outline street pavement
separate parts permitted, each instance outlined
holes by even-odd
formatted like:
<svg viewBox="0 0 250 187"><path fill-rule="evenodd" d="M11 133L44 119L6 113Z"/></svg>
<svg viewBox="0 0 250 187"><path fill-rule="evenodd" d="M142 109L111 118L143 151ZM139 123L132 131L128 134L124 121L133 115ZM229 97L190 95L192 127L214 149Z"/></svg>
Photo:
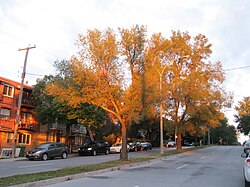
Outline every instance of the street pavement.
<svg viewBox="0 0 250 187"><path fill-rule="evenodd" d="M127 165L120 167L110 168L94 172L87 173L58 178L26 184L17 186L42 186L61 187L72 186L76 187L85 186L92 187L96 186L109 187L115 186L124 187L143 187L152 186L159 187L164 186L177 187L181 186L190 187L202 186L203 187L244 187L244 180L242 172L242 167L244 160L240 156L242 147L238 146L216 146L172 156L164 157L160 159L153 160L149 162L145 162L135 165Z"/></svg>
<svg viewBox="0 0 250 187"><path fill-rule="evenodd" d="M240 156L242 149L240 146L216 146L200 150L162 158L149 163L145 163L141 165L132 167L123 168L110 172L104 172L99 174L82 177L74 180L69 179L66 181L54 184L48 185L50 187L66 187L70 186L79 187L83 186L94 187L102 186L103 187L153 187L179 187L183 186L188 187L244 187L244 179L242 171L242 168L244 160Z"/></svg>

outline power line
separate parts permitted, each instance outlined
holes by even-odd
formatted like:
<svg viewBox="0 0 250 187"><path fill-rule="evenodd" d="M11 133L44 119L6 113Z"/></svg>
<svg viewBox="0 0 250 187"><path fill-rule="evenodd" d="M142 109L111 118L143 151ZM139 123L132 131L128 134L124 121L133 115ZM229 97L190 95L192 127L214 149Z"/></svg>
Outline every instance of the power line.
<svg viewBox="0 0 250 187"><path fill-rule="evenodd" d="M238 67L221 70L224 71L232 71L241 69L245 69L250 68L250 66L241 66L243 67ZM45 74L43 74L29 73L28 72L25 74L32 76L45 76ZM5 71L0 70L0 72L8 74L17 74L17 73ZM217 71L220 72L222 71Z"/></svg>
<svg viewBox="0 0 250 187"><path fill-rule="evenodd" d="M245 66L241 67L237 67L229 69L224 69L224 71L231 71L235 70L242 69L250 68L250 66Z"/></svg>

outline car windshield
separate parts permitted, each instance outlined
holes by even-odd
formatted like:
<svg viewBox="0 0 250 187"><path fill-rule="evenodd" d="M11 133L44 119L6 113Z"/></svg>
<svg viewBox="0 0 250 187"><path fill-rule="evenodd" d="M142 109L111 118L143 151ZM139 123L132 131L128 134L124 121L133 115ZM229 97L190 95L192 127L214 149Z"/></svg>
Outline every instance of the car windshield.
<svg viewBox="0 0 250 187"><path fill-rule="evenodd" d="M49 144L42 144L40 145L36 148L42 149L46 149L51 145Z"/></svg>
<svg viewBox="0 0 250 187"><path fill-rule="evenodd" d="M91 146L97 144L94 142L88 142L84 144L82 145L84 146Z"/></svg>
<svg viewBox="0 0 250 187"><path fill-rule="evenodd" d="M118 143L111 146L114 147L121 146L123 144L120 143Z"/></svg>

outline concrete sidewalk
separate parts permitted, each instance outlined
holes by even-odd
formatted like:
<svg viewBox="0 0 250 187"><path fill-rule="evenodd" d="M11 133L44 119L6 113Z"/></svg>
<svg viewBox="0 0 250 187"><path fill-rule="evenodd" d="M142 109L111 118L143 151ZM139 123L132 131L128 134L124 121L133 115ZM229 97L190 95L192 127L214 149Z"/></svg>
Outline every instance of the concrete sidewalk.
<svg viewBox="0 0 250 187"><path fill-rule="evenodd" d="M0 163L7 162L11 162L23 160L24 160L28 159L24 157L18 157L16 158L0 158Z"/></svg>

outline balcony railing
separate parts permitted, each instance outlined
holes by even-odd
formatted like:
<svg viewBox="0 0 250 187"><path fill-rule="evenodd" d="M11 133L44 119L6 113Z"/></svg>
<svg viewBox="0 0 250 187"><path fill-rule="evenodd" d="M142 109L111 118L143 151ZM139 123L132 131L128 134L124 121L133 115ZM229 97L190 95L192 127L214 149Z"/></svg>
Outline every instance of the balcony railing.
<svg viewBox="0 0 250 187"><path fill-rule="evenodd" d="M18 128L21 129L30 130L31 131L35 131L36 128L35 125L25 123L21 123Z"/></svg>
<svg viewBox="0 0 250 187"><path fill-rule="evenodd" d="M29 108L34 108L35 107L34 102L32 98L23 98L22 101L22 106L31 107ZM16 105L18 105L18 98L16 101Z"/></svg>

